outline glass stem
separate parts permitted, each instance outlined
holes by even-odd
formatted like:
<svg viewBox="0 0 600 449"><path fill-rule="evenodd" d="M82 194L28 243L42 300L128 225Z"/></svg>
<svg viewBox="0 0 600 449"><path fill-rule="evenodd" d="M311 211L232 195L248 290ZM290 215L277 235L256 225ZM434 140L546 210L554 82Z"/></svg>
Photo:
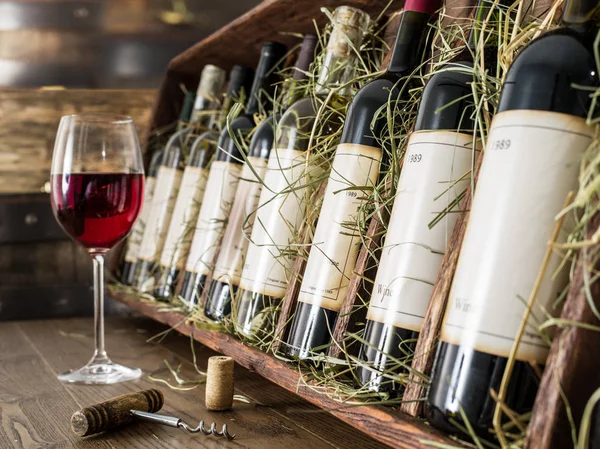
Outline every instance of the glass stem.
<svg viewBox="0 0 600 449"><path fill-rule="evenodd" d="M94 279L94 323L95 345L95 350L93 358L93 361L97 363L105 363L108 359L105 349L104 318L104 254L96 253L92 254L94 269L93 275Z"/></svg>

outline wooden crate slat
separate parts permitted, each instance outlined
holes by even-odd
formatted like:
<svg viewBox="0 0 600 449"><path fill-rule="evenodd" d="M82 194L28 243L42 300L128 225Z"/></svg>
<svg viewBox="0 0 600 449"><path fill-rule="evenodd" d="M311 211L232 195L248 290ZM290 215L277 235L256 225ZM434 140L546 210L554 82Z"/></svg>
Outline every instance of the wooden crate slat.
<svg viewBox="0 0 600 449"><path fill-rule="evenodd" d="M242 64L253 68L258 60L261 47L266 41L277 40L291 47L300 43L300 39L293 33L315 33L315 23L321 28L328 20L321 11L322 7L333 8L343 5L357 7L370 14L373 21L389 3L389 11L401 8L404 0L358 0L269 0L262 3L174 58L169 65L153 109L153 118L150 130L173 123L177 118L177 112L183 101L182 85L189 90L194 90L198 82L201 69L206 64L214 64L228 71L234 64Z"/></svg>
<svg viewBox="0 0 600 449"><path fill-rule="evenodd" d="M558 386L560 385L571 408L575 424L579 425L586 403L594 391L600 387L600 364L597 356L600 345L600 333L574 326L570 326L563 329L559 328L554 338L541 382L528 431L525 447L529 449L555 449L572 447L571 430L567 415L565 404ZM577 265L563 311L561 315L562 319L596 326L600 325L589 304L584 289L585 271L591 271L588 275L591 279L600 268L600 261L587 260L586 252L592 253L599 250L599 245L594 245L589 251L582 250L578 256ZM600 308L600 281L590 282L590 293L596 308ZM587 238L591 238L600 225L600 213L591 220Z"/></svg>
<svg viewBox="0 0 600 449"><path fill-rule="evenodd" d="M257 61L261 46L268 40L277 40L289 46L297 44L299 39L287 33L315 33L315 22L320 29L328 22L326 17L320 10L324 7L331 9L344 5L356 7L371 15L373 21L390 2L386 0L272 0L264 2L173 59L169 65L169 70L184 73L196 73L206 63L218 65L228 70L235 64L244 64L252 67ZM389 11L399 9L405 2L401 0L392 0Z"/></svg>
<svg viewBox="0 0 600 449"><path fill-rule="evenodd" d="M329 398L326 394L317 392L303 386L298 369L255 348L247 346L233 336L219 332L199 329L192 324L186 324L184 315L174 312L162 312L158 309L161 305L139 300L135 295L112 292L112 296L144 315L172 327L184 335L192 336L195 340L216 351L234 358L238 364L259 374L287 390L295 393L309 402L326 410L343 421L368 434L381 442L400 449L431 449L431 442L461 447L459 443L437 431L423 422L390 408L370 405L348 406Z"/></svg>

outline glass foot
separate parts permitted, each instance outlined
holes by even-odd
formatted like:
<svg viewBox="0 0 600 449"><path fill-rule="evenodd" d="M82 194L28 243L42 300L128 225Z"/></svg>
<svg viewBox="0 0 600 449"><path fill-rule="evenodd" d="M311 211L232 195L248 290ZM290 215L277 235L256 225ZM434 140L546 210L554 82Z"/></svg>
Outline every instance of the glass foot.
<svg viewBox="0 0 600 449"><path fill-rule="evenodd" d="M137 368L130 368L114 363L109 358L97 359L94 358L86 365L76 370L71 370L58 375L59 380L66 383L95 384L111 384L138 379L142 373L141 369Z"/></svg>

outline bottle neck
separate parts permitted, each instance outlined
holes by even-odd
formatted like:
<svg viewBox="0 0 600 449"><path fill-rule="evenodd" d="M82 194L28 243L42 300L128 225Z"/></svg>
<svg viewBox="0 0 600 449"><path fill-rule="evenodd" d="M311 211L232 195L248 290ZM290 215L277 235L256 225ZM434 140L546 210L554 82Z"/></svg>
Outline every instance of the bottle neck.
<svg viewBox="0 0 600 449"><path fill-rule="evenodd" d="M568 0L563 13L562 20L564 24L580 32L588 32L594 29L597 29L600 24L600 3L596 0Z"/></svg>
<svg viewBox="0 0 600 449"><path fill-rule="evenodd" d="M513 3L513 0L500 0L496 6L492 0L479 0L474 10L472 27L468 35L466 47L472 55L475 54L483 39L483 46L487 48L497 48L497 39L494 37L495 33L488 31L497 29L497 25L501 18L499 14L498 7L509 6Z"/></svg>
<svg viewBox="0 0 600 449"><path fill-rule="evenodd" d="M259 112L259 105L262 104L264 111L270 111L272 107L272 100L275 88L275 85L279 78L277 73L285 55L287 48L282 44L274 42L269 42L263 46L253 82L245 109L245 114L252 115Z"/></svg>
<svg viewBox="0 0 600 449"><path fill-rule="evenodd" d="M218 103L216 100L201 96L197 96L194 105L194 109L191 116L190 125L196 128L210 128L210 126L213 121L218 109Z"/></svg>
<svg viewBox="0 0 600 449"><path fill-rule="evenodd" d="M284 90L281 97L281 112L285 111L288 108L294 103L300 99L304 90L300 84L298 79L293 78L289 78L285 81Z"/></svg>
<svg viewBox="0 0 600 449"><path fill-rule="evenodd" d="M219 112L213 115L211 119L210 129L215 129L220 131L225 128L226 124L227 117L232 107L235 102L235 98L231 95L225 95L222 106Z"/></svg>
<svg viewBox="0 0 600 449"><path fill-rule="evenodd" d="M355 62L356 57L351 53L354 51L346 42L345 48L331 49L329 45L317 80L316 95L321 96L326 96L333 88L339 88L337 92L340 96L350 96L350 86L341 87L354 78L355 70Z"/></svg>
<svg viewBox="0 0 600 449"><path fill-rule="evenodd" d="M421 12L406 10L402 15L395 43L387 70L387 72L397 77L407 76L418 66L423 59L423 55L429 41L428 37L429 35L428 25L431 15Z"/></svg>

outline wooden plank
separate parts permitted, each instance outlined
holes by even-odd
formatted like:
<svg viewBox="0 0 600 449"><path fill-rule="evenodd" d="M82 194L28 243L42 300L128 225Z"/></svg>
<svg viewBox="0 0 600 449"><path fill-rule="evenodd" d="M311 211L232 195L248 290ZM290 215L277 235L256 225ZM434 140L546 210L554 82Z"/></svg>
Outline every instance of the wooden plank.
<svg viewBox="0 0 600 449"><path fill-rule="evenodd" d="M150 119L150 109L156 90L60 90L0 89L0 193L16 193L39 192L49 179L52 152L56 133L61 116L78 113L107 113L133 116L138 131L145 132Z"/></svg>
<svg viewBox="0 0 600 449"><path fill-rule="evenodd" d="M558 328L552 344L534 407L531 421L529 425L525 447L531 449L560 449L572 446L571 429L564 400L568 401L575 424L578 429L586 403L594 391L600 387L599 365L597 357L591 355L597 353L597 349L600 345L600 333L575 326ZM600 321L591 308L585 292L586 282L589 286L589 295L597 311L600 306L600 281L596 280L592 282L594 274L600 270L600 261L589 259L600 249L600 245L595 245L579 252L576 267L561 318L568 321L598 326ZM596 214L588 226L589 231L586 238L590 239L600 225L600 214Z"/></svg>
<svg viewBox="0 0 600 449"><path fill-rule="evenodd" d="M0 327L0 397L0 414L1 418L0 435L0 447L6 448L61 447L76 444L76 439L71 433L67 425L72 412L79 407L46 363L43 357L33 346L27 337L15 323L2 323ZM82 448L111 448L116 447L107 442L84 441L80 443Z"/></svg>
<svg viewBox="0 0 600 449"><path fill-rule="evenodd" d="M343 5L356 7L371 15L374 20L388 3L392 3L389 10L399 9L405 2L397 0L350 0L341 2L340 0L325 0L318 2L310 0L269 0L263 2L183 53L174 58L169 65L169 71L184 73L198 73L204 64L214 64L228 70L235 64L255 65L264 41L277 40L289 46L295 45L299 39L286 33L314 33L316 24L320 30L327 22L327 18L321 11L321 7L332 8Z"/></svg>
<svg viewBox="0 0 600 449"><path fill-rule="evenodd" d="M191 435L179 429L167 428L141 423L96 438L112 443L116 447L151 448L181 448L228 447L239 444L249 449L273 446L296 448L304 447L327 448L336 447L327 438L319 437L300 428L292 420L274 412L271 408L236 402L233 410L229 412L210 412L204 409L204 395L203 386L187 392L175 391L151 382L145 377L134 382L97 387L69 385L67 389L78 402L88 405L131 391L159 387L165 394L165 406L162 413L180 416L192 424L201 418L219 424L227 423L231 431L237 433L236 440L230 444L227 440ZM161 345L149 345L145 339L165 329L147 325L147 320L109 319L107 323L107 345L109 353L114 360L128 365L141 367L146 374L153 372L161 378L169 375L163 361L167 359L173 367L181 366L181 377L185 379L199 378L191 363ZM90 319L19 323L20 327L29 335L33 344L44 356L48 364L57 372L66 368L81 365L92 351L92 323ZM201 368L205 370L207 357L213 353L198 349L197 354ZM236 381L244 379L249 373L237 366ZM75 333L76 337L64 337L59 334L60 330L71 333ZM189 341L179 342L189 347Z"/></svg>
<svg viewBox="0 0 600 449"><path fill-rule="evenodd" d="M140 301L137 297L121 293L113 293L113 296L143 314L172 327L184 335L190 335L211 349L232 357L241 365L259 374L287 390L297 394L309 402L326 410L343 421L385 443L400 449L423 449L432 447L429 443L452 444L456 446L457 442L430 427L423 422L390 408L367 405L344 407L343 403L332 399L322 392L318 392L304 385L297 369L255 348L246 346L229 334L199 329L192 325L186 324L184 315L173 312L161 312L156 304Z"/></svg>
<svg viewBox="0 0 600 449"><path fill-rule="evenodd" d="M245 370L236 371L235 386L238 391L258 404L267 407L283 419L292 419L294 423L311 433L321 437L327 435L327 440L335 442L344 441L344 449L371 449L387 447L361 432L357 432L349 425L322 411L317 407L308 403L296 395L270 382L265 381L259 374ZM189 361L192 357L189 338L179 333L172 333L160 343L165 347ZM201 361L203 367L205 357L216 353L194 341L197 355ZM186 344L181 344L183 339ZM352 434L352 438L347 437Z"/></svg>

